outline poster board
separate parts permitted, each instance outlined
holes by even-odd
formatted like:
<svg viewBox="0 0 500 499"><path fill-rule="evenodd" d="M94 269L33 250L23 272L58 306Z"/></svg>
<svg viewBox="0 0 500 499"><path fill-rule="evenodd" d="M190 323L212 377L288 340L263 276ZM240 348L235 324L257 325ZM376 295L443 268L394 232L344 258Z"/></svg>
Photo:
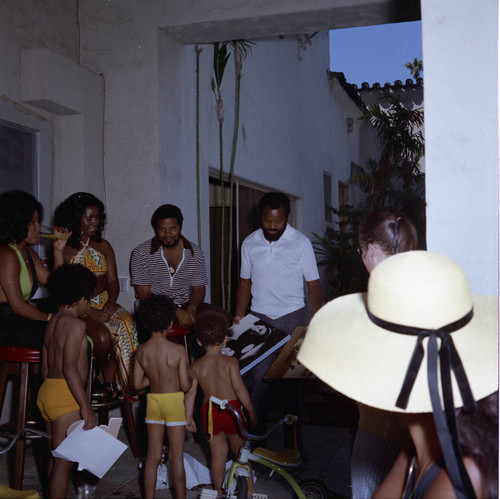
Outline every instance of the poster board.
<svg viewBox="0 0 500 499"><path fill-rule="evenodd" d="M260 362L289 341L290 335L266 323L252 314L248 314L241 319L239 324L235 324L229 329L228 338L225 347L221 350L224 355L237 357L240 365L240 372L242 375L247 372Z"/></svg>

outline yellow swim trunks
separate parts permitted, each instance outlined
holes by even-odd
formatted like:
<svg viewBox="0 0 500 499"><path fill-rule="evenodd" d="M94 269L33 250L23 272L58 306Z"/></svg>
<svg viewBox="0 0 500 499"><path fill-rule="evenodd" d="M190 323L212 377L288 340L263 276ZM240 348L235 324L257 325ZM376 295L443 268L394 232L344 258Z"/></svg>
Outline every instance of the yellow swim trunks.
<svg viewBox="0 0 500 499"><path fill-rule="evenodd" d="M184 399L184 392L169 393L147 393L147 405L145 422L149 424L164 424L167 426L179 426L186 425Z"/></svg>
<svg viewBox="0 0 500 499"><path fill-rule="evenodd" d="M65 414L76 411L80 411L80 407L69 388L65 379L53 378L47 378L39 389L37 400L37 405L43 418L47 421L53 421L58 417Z"/></svg>

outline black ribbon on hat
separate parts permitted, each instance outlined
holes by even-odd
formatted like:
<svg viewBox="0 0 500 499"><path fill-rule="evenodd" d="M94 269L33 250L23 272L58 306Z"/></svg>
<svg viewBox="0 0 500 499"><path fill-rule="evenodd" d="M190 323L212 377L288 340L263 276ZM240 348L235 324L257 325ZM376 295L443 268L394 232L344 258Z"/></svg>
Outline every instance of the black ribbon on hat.
<svg viewBox="0 0 500 499"><path fill-rule="evenodd" d="M458 498L475 498L475 494L463 462L463 458L458 436L458 429L454 404L451 377L452 370L456 378L465 411L472 411L476 405L463 365L450 333L459 330L469 323L473 316L473 310L460 319L437 329L426 329L396 324L380 319L367 310L368 316L373 323L380 327L389 331L407 335L417 336L417 341L403 383L401 390L396 402L396 406L405 410L424 356L423 340L428 337L428 360L427 365L429 390L434 421L439 439L448 474ZM444 407L443 411L438 384L438 359L440 364L441 385ZM438 338L441 343L438 350Z"/></svg>

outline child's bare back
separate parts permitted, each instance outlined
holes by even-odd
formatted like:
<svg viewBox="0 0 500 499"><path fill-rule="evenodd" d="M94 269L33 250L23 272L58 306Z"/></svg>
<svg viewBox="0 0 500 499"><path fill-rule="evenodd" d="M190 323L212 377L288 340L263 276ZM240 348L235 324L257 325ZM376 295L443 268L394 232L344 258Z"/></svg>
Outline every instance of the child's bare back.
<svg viewBox="0 0 500 499"><path fill-rule="evenodd" d="M172 393L189 390L191 384L188 373L185 348L168 340L163 333L153 333L151 338L145 343L139 346L136 352L136 368L134 371L134 384L137 389L143 387L150 386L150 393Z"/></svg>
<svg viewBox="0 0 500 499"><path fill-rule="evenodd" d="M212 395L222 399L233 400L238 398L233 385L238 385L239 369L239 365L237 359L229 357L217 352L212 353L207 352L204 356L194 362L190 368L197 378L203 392L203 401L206 402Z"/></svg>
<svg viewBox="0 0 500 499"><path fill-rule="evenodd" d="M48 371L43 373L45 377L64 379L65 377L64 371L65 359L67 364L69 358L77 360L76 364L83 384L86 383L88 372L88 365L87 354L88 344L85 332L85 322L74 315L63 311L59 311L48 324L44 338L44 344L43 348L46 355L46 370Z"/></svg>

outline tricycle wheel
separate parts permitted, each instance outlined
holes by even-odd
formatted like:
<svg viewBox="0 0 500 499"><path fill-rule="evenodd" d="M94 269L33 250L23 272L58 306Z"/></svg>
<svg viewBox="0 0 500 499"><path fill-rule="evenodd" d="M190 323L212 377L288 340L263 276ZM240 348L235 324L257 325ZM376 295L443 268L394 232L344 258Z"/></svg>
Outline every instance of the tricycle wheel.
<svg viewBox="0 0 500 499"><path fill-rule="evenodd" d="M237 499L247 499L247 488L248 486L247 477L243 476L238 476L237 479Z"/></svg>
<svg viewBox="0 0 500 499"><path fill-rule="evenodd" d="M300 484L301 489L303 492L306 498L311 499L328 499L328 492L326 487L320 482L316 480L312 479L310 480L306 480Z"/></svg>

